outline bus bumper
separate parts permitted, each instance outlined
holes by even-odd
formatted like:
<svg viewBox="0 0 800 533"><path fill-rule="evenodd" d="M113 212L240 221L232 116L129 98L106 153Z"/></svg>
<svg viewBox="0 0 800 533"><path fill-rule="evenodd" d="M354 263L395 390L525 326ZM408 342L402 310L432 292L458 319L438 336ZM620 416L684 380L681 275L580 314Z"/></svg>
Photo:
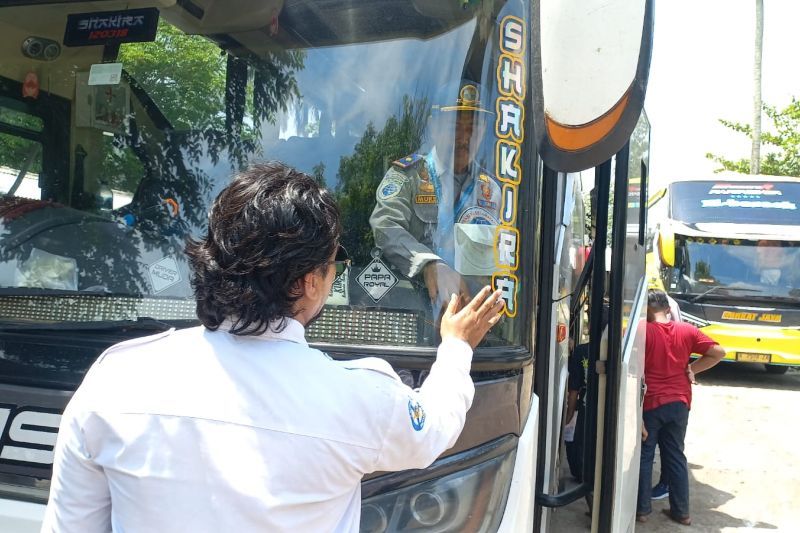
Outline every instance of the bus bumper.
<svg viewBox="0 0 800 533"><path fill-rule="evenodd" d="M800 330L776 327L754 326L743 324L712 324L700 330L720 344L726 351L725 361L755 362L781 365L800 366Z"/></svg>

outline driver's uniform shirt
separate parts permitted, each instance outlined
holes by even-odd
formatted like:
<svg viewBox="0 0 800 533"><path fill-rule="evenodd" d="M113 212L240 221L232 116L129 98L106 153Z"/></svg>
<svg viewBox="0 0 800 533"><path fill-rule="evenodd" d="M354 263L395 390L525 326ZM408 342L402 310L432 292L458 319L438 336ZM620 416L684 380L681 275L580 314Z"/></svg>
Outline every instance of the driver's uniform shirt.
<svg viewBox="0 0 800 533"><path fill-rule="evenodd" d="M129 341L110 348L96 362L64 412L56 446L50 498L42 531L88 533L114 531L147 532L358 531L361 516L361 478L365 473L426 467L457 441L475 390L469 374L472 351L467 343L450 337L443 341L429 375L418 391L405 386L386 361L374 358L338 362L306 344L303 325L289 318L283 332L244 337L197 327Z"/></svg>
<svg viewBox="0 0 800 533"><path fill-rule="evenodd" d="M413 277L419 274L428 262L440 260L453 266L453 227L455 223L497 225L501 207L501 187L490 173L478 169L461 175L453 175L440 160L434 148L429 154L412 154L394 162L376 190L376 205L370 218L376 246L381 249L384 256L407 277Z"/></svg>

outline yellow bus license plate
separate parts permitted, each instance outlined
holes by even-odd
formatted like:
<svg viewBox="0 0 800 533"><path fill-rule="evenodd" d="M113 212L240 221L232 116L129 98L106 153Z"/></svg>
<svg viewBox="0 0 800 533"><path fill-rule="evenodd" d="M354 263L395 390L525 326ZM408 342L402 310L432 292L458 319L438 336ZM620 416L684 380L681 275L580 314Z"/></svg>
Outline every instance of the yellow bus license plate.
<svg viewBox="0 0 800 533"><path fill-rule="evenodd" d="M771 363L771 354L752 353L738 352L736 357L737 361L747 362L766 363Z"/></svg>

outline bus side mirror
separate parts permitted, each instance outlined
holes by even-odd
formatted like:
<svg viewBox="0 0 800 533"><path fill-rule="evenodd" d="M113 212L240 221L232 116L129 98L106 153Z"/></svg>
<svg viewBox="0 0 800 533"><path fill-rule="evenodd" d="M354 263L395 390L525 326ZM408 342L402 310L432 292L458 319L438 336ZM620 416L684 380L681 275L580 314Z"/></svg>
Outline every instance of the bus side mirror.
<svg viewBox="0 0 800 533"><path fill-rule="evenodd" d="M597 166L617 153L630 139L642 113L649 71L652 44L654 0L610 0L603 2L585 2L570 0L542 0L533 3L533 82L535 90L533 101L534 131L540 157L549 168L563 172L574 172Z"/></svg>
<svg viewBox="0 0 800 533"><path fill-rule="evenodd" d="M673 232L662 230L659 232L658 241L658 252L662 264L672 267L675 265L675 241Z"/></svg>

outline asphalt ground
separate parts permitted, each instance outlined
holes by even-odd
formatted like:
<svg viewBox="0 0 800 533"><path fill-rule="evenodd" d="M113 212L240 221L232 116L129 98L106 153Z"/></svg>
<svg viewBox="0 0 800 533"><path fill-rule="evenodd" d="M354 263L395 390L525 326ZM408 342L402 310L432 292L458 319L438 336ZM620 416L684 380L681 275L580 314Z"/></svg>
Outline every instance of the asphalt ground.
<svg viewBox="0 0 800 533"><path fill-rule="evenodd" d="M685 444L690 473L690 500L692 525L687 527L672 522L660 512L669 506L667 499L653 502L653 511L647 523L636 524L636 531L652 533L686 531L719 532L760 531L800 533L800 370L792 369L785 375L768 375L760 364L723 363L700 375L693 392L693 402ZM587 506L583 499L557 511L554 517L552 532L574 532L589 531L590 518L586 514ZM653 478L657 481L660 463L657 455Z"/></svg>

